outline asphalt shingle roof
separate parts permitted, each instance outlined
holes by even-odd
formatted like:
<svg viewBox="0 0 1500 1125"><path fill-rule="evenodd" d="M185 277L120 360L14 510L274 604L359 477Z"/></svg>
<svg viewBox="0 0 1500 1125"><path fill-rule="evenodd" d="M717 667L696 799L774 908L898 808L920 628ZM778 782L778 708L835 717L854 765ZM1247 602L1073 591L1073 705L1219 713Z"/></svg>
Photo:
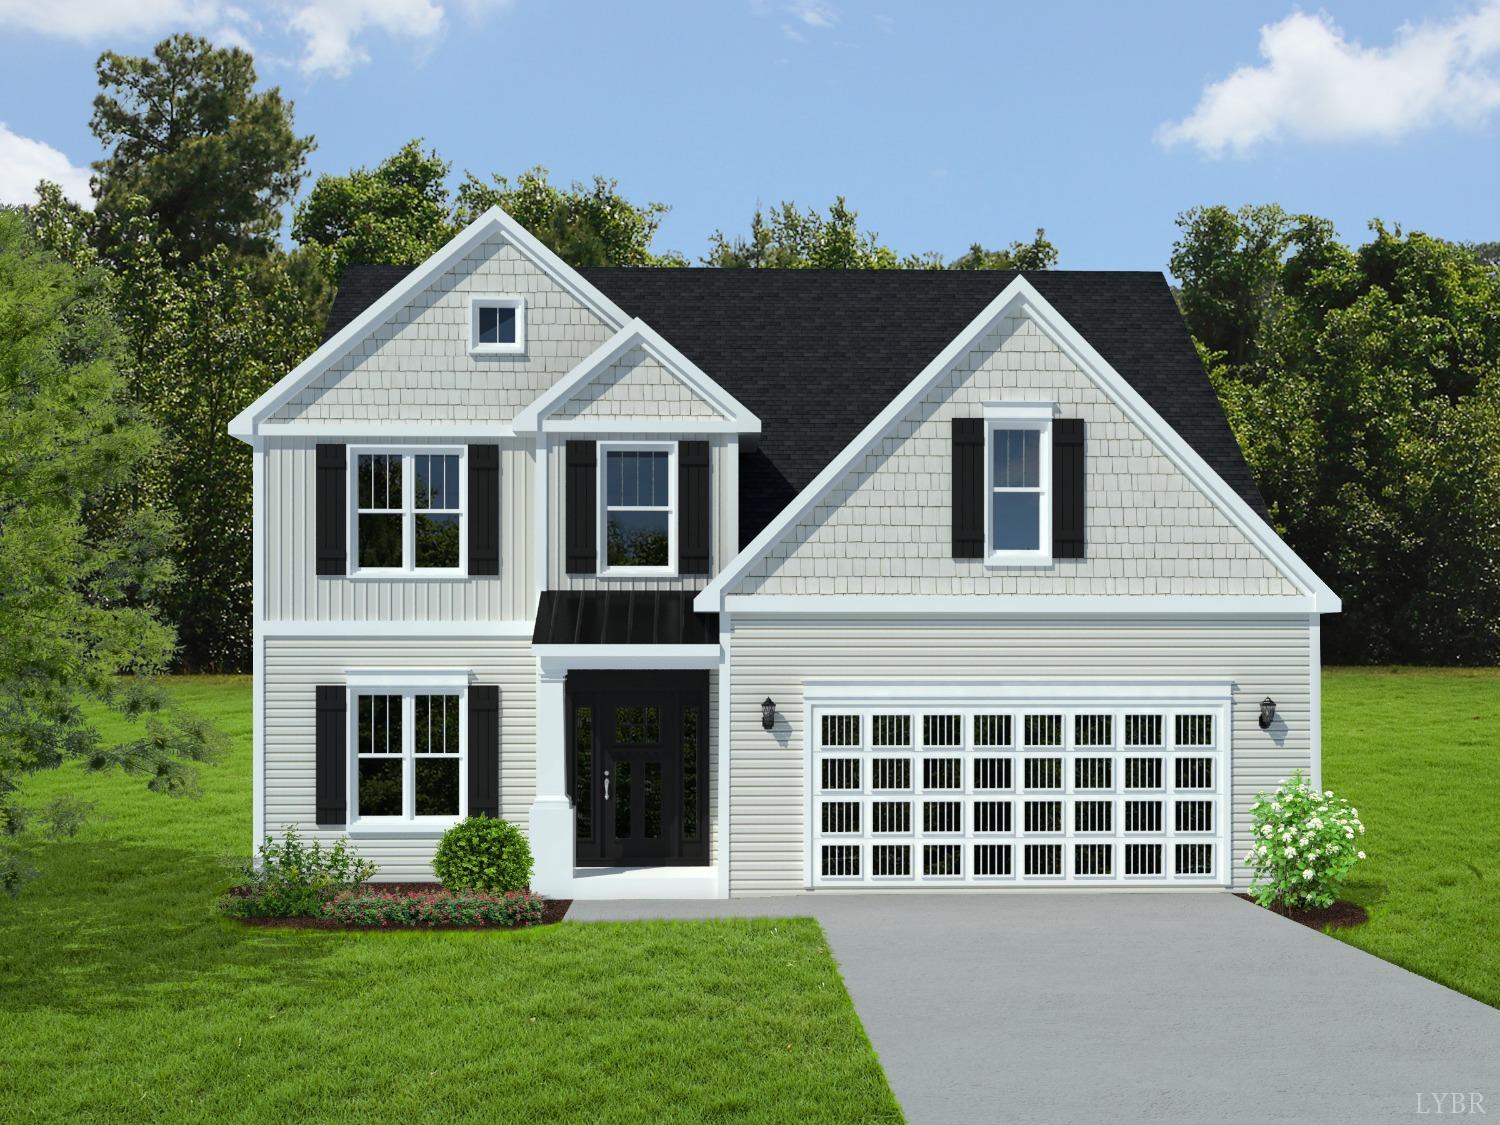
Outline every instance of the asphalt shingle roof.
<svg viewBox="0 0 1500 1125"><path fill-rule="evenodd" d="M741 543L748 542L1017 275L1012 271L749 270L588 268L579 271L630 315L641 317L761 419L758 447L741 453ZM1040 271L1026 275L1033 285L1228 483L1257 513L1266 516L1265 505L1204 371L1163 275L1152 272ZM410 266L354 266L347 268L330 313L329 335L339 330L409 272Z"/></svg>

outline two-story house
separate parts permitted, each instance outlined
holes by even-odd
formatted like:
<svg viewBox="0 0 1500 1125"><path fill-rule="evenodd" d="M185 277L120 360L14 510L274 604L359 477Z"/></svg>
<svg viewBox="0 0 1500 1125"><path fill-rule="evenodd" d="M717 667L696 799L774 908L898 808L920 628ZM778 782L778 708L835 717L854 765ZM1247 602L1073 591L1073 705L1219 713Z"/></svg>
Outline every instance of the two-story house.
<svg viewBox="0 0 1500 1125"><path fill-rule="evenodd" d="M471 812L506 817L527 829L536 858L535 889L557 897L720 896L844 888L1238 887L1252 797L1299 768L1319 777L1319 618L1339 601L1275 533L1161 274L1085 272L574 270L498 209L485 215L419 267L351 267L337 293L326 343L232 423L254 456L254 814L256 839L289 823L323 839L347 833L388 879L426 879L440 832Z"/></svg>

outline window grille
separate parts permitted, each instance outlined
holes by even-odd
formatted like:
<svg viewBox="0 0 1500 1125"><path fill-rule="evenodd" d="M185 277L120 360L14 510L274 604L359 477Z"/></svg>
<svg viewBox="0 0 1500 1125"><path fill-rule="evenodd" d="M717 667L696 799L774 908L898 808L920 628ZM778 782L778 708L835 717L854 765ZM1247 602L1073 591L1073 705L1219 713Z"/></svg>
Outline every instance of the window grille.
<svg viewBox="0 0 1500 1125"><path fill-rule="evenodd" d="M878 790L906 790L911 788L911 763L909 759L876 758L872 760L872 788Z"/></svg>
<svg viewBox="0 0 1500 1125"><path fill-rule="evenodd" d="M1111 832L1113 828L1112 822L1113 802L1106 800L1091 800L1074 802L1074 831L1080 833L1092 833Z"/></svg>
<svg viewBox="0 0 1500 1125"><path fill-rule="evenodd" d="M923 715L923 745L927 747L953 747L962 745L962 715L940 715Z"/></svg>
<svg viewBox="0 0 1500 1125"><path fill-rule="evenodd" d="M1206 714L1193 714L1191 715L1176 715L1175 720L1175 744L1180 747L1212 746L1213 742L1213 716Z"/></svg>
<svg viewBox="0 0 1500 1125"><path fill-rule="evenodd" d="M825 877L858 877L860 873L860 846L856 844L841 844L839 845L824 845L821 850L821 874Z"/></svg>
<svg viewBox="0 0 1500 1125"><path fill-rule="evenodd" d="M973 847L974 861L974 872L975 876L990 877L1011 876L1012 869L1011 844L978 844Z"/></svg>
<svg viewBox="0 0 1500 1125"><path fill-rule="evenodd" d="M859 801L825 801L822 805L822 831L826 834L839 834L858 833L860 829L860 813L861 807Z"/></svg>
<svg viewBox="0 0 1500 1125"><path fill-rule="evenodd" d="M872 744L877 747L907 747L911 745L911 717L907 715L875 715L872 719Z"/></svg>
<svg viewBox="0 0 1500 1125"><path fill-rule="evenodd" d="M1124 720L1125 746L1160 746L1162 742L1162 715L1126 715Z"/></svg>
<svg viewBox="0 0 1500 1125"><path fill-rule="evenodd" d="M1209 843L1180 843L1175 845L1176 875L1213 875L1213 845Z"/></svg>
<svg viewBox="0 0 1500 1125"><path fill-rule="evenodd" d="M911 845L894 845L878 844L871 846L872 856L871 860L872 874L878 876L894 877L911 875Z"/></svg>
<svg viewBox="0 0 1500 1125"><path fill-rule="evenodd" d="M1024 742L1027 747L1044 747L1061 746L1063 742L1062 734L1063 730L1062 715L1046 714L1035 715L1029 714L1024 717Z"/></svg>
<svg viewBox="0 0 1500 1125"><path fill-rule="evenodd" d="M962 831L962 815L963 803L959 801L924 801L923 806L923 830L927 833L954 833Z"/></svg>
<svg viewBox="0 0 1500 1125"><path fill-rule="evenodd" d="M1012 737L1011 715L976 715L974 719L974 746L991 747L1007 747L1011 745Z"/></svg>
<svg viewBox="0 0 1500 1125"><path fill-rule="evenodd" d="M1102 843L1075 844L1074 873L1079 876L1110 876L1113 872L1112 862L1114 849L1112 844Z"/></svg>
<svg viewBox="0 0 1500 1125"><path fill-rule="evenodd" d="M911 814L911 803L907 801L873 801L871 805L871 832L882 834L907 834L911 832L912 819Z"/></svg>
<svg viewBox="0 0 1500 1125"><path fill-rule="evenodd" d="M825 747L857 747L860 743L860 717L856 715L823 715L821 722L821 744Z"/></svg>
<svg viewBox="0 0 1500 1125"><path fill-rule="evenodd" d="M1112 716L1107 714L1081 714L1074 717L1075 732L1074 741L1077 747L1105 747L1113 745Z"/></svg>
<svg viewBox="0 0 1500 1125"><path fill-rule="evenodd" d="M977 833L1007 833L1012 831L1012 806L1010 801L976 801L973 806L973 830Z"/></svg>

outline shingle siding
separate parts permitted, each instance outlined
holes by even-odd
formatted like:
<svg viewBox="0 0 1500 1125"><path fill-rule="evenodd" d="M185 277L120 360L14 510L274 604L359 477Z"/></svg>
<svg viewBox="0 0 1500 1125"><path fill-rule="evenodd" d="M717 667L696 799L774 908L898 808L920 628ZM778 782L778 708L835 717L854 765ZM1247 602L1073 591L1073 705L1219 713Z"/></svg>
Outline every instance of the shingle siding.
<svg viewBox="0 0 1500 1125"><path fill-rule="evenodd" d="M558 419L635 418L718 418L717 412L640 347L636 347L588 383L553 412L550 416Z"/></svg>
<svg viewBox="0 0 1500 1125"><path fill-rule="evenodd" d="M1094 383L1025 315L1009 318L954 366L809 514L785 535L729 592L741 594L921 594L1282 595L1298 591L1276 568ZM1004 399L1056 401L1059 415L1086 421L1086 557L1058 560L1046 567L987 568L982 561L951 558L952 418L983 416L983 402Z"/></svg>
<svg viewBox="0 0 1500 1125"><path fill-rule="evenodd" d="M1234 684L1231 754L1233 846L1236 888L1243 888L1248 876L1239 861L1249 844L1249 806L1258 792L1272 789L1295 769L1310 770L1309 718L1310 650L1305 617L1120 620L1107 618L1002 622L994 619L916 621L874 618L835 621L760 616L736 618L731 642L730 889L732 895L789 893L803 888L807 838L807 749L803 727L805 681L817 678L934 682L971 681L1125 680L1134 677L1230 680ZM1279 723L1268 732L1258 727L1258 703L1266 694L1276 699ZM772 697L782 721L769 733L760 726L760 701Z"/></svg>
<svg viewBox="0 0 1500 1125"><path fill-rule="evenodd" d="M404 420L431 422L506 422L612 335L607 324L501 238L487 240L421 292L273 415L274 422ZM470 296L516 294L526 297L526 350L524 355L468 355Z"/></svg>

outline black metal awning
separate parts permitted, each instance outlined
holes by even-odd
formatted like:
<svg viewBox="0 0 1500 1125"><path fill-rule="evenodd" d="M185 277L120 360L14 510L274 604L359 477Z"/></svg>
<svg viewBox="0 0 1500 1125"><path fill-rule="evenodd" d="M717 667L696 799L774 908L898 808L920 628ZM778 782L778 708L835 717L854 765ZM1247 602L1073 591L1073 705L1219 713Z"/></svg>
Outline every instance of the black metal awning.
<svg viewBox="0 0 1500 1125"><path fill-rule="evenodd" d="M582 591L543 591L532 636L534 645L606 644L611 645L684 645L717 644L719 640L718 614L695 613L692 603L697 591L659 590L590 590Z"/></svg>

